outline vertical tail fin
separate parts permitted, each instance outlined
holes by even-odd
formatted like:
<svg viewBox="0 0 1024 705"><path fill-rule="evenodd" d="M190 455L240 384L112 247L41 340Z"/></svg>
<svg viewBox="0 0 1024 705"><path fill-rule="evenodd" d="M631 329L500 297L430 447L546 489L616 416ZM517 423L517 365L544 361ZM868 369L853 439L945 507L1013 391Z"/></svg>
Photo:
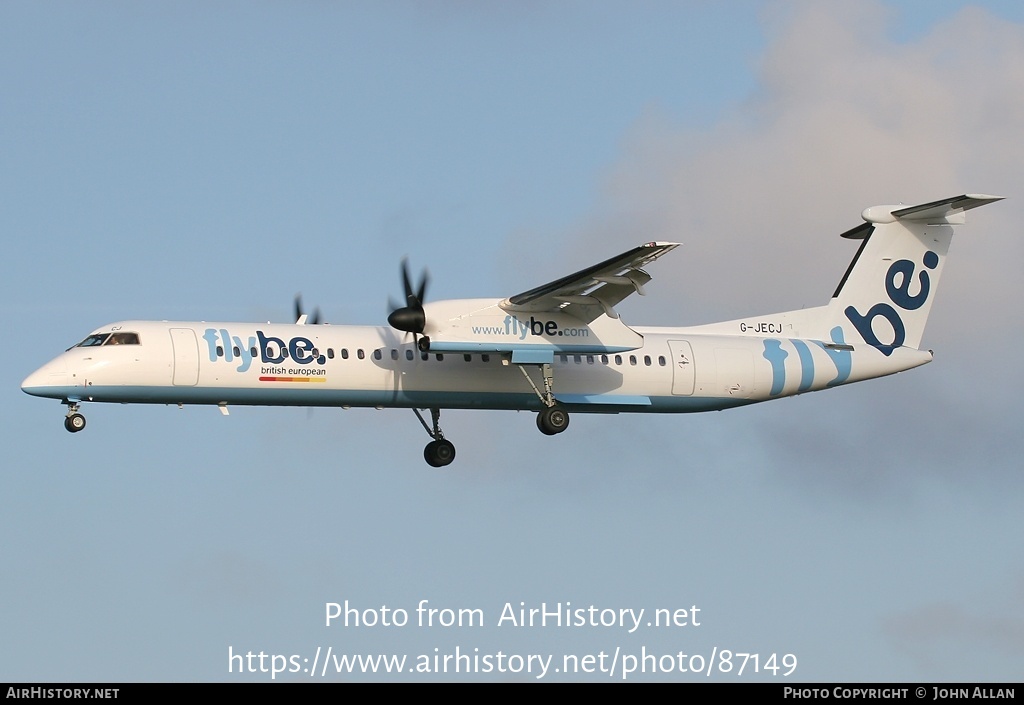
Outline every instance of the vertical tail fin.
<svg viewBox="0 0 1024 705"><path fill-rule="evenodd" d="M972 194L954 197L915 206L877 206L866 209L862 214L865 223L842 234L846 238L864 240L826 309L829 330L841 327L846 344L867 343L890 355L894 349L905 346L915 348L919 346L952 236L953 225L965 222L965 211L996 201L1002 197Z"/></svg>

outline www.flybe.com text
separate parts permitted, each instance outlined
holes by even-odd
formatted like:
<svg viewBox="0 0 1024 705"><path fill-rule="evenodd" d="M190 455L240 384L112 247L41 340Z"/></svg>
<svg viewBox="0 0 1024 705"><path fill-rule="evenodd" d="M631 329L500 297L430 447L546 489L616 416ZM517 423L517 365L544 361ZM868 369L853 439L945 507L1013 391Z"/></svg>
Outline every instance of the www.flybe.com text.
<svg viewBox="0 0 1024 705"><path fill-rule="evenodd" d="M523 341L528 336L555 337L559 336L584 338L590 336L590 329L586 327L560 327L557 321L547 320L538 320L532 316L526 321L520 320L517 316L508 315L504 317L503 325L493 326L471 326L472 334L477 335L500 336L511 336Z"/></svg>

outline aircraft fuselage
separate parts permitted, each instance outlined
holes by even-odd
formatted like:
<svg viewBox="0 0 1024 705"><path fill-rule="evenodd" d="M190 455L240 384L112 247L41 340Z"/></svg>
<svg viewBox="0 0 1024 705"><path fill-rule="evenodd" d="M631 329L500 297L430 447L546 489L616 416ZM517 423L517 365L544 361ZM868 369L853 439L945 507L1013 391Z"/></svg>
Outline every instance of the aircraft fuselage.
<svg viewBox="0 0 1024 705"><path fill-rule="evenodd" d="M98 329L94 334L135 333L138 343L75 346L34 372L21 386L29 394L75 402L91 401L125 403L496 409L537 410L544 406L526 378L508 353L422 353L410 338L385 327L235 323L125 321ZM697 328L635 328L642 337L641 347L617 353L575 353L568 347L553 356L554 397L569 411L600 413L635 412L691 412L721 409L817 390L909 369L931 361L930 352L904 348L884 354L875 347L775 336L709 334Z"/></svg>

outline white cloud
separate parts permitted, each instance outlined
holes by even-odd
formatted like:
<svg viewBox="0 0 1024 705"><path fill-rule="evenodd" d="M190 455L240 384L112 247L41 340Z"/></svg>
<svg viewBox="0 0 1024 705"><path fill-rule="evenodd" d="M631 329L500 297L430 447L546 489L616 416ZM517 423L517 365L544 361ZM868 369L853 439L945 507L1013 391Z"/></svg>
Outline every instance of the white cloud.
<svg viewBox="0 0 1024 705"><path fill-rule="evenodd" d="M1001 475L1019 448L1009 401L1019 390L1012 353L1022 340L1019 322L1024 290L1018 270L1024 254L1015 224L1024 216L1024 198L1019 193L1024 144L1018 137L1024 121L1024 27L969 7L910 42L898 43L888 37L886 9L875 3L788 3L773 6L765 21L772 38L759 64L758 91L709 128L686 127L652 104L624 140L621 157L607 175L602 211L573 234L576 251L610 251L635 244L636 238L683 241L684 247L651 267L650 297L624 305L624 319L633 324L687 325L826 303L856 248L837 234L860 223L860 209L874 204L923 202L966 192L989 192L1010 198L972 213L958 231L924 344L938 349L937 361L897 388L888 379L868 393L834 397L826 421L820 401L801 400L786 409L785 434L769 414L754 422L780 466L803 457L793 449L817 447L824 456L822 429L843 429L845 441L859 448L868 439L890 444L886 462L863 474L868 486L894 478L909 464L948 477L975 478L972 457ZM857 469L866 461L832 445L837 468Z"/></svg>
<svg viewBox="0 0 1024 705"><path fill-rule="evenodd" d="M971 190L1015 195L1024 149L1017 136L1024 119L1024 28L995 18L981 10L966 9L919 40L901 46L885 38L885 14L878 5L826 3L792 5L760 64L760 91L709 129L680 127L653 105L635 126L606 182L610 217L642 222L651 239L684 240L685 248L672 264L657 264L658 292L672 291L694 317L753 314L765 304L773 311L824 302L854 250L834 236L858 223L861 208L879 203L926 201ZM964 228L985 235L983 250L971 248L985 263L998 263L1020 246L1005 225L1023 205L1010 201ZM589 245L608 236L607 228L586 228L580 235ZM971 260L971 250L956 253L958 260Z"/></svg>

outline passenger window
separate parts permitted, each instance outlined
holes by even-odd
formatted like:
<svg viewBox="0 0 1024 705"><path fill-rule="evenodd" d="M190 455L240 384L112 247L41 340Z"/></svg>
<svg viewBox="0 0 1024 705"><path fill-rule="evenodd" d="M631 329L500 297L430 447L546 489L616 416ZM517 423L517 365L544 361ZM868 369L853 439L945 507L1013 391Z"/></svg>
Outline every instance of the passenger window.
<svg viewBox="0 0 1024 705"><path fill-rule="evenodd" d="M224 350L223 346L219 345L216 348L216 353L218 357L223 357L224 355Z"/></svg>
<svg viewBox="0 0 1024 705"><path fill-rule="evenodd" d="M381 360L382 358L382 351L381 349L377 349L373 351L373 356L375 360Z"/></svg>
<svg viewBox="0 0 1024 705"><path fill-rule="evenodd" d="M609 364L609 359L607 355L601 355L600 359L602 364L607 365Z"/></svg>
<svg viewBox="0 0 1024 705"><path fill-rule="evenodd" d="M622 363L622 356L620 355L615 355L614 360L615 364L617 365L621 365Z"/></svg>
<svg viewBox="0 0 1024 705"><path fill-rule="evenodd" d="M250 353L253 358L256 358L258 355L258 350L255 346L250 349Z"/></svg>
<svg viewBox="0 0 1024 705"><path fill-rule="evenodd" d="M652 363L651 358L649 355L645 355L644 358L644 364L649 367Z"/></svg>
<svg viewBox="0 0 1024 705"><path fill-rule="evenodd" d="M587 355L586 357L587 363L593 365L595 360L593 355Z"/></svg>
<svg viewBox="0 0 1024 705"><path fill-rule="evenodd" d="M341 358L347 360L349 357L349 352L346 347L341 350Z"/></svg>
<svg viewBox="0 0 1024 705"><path fill-rule="evenodd" d="M412 350L413 349L407 349L406 352L406 359L410 361L414 359L414 354Z"/></svg>
<svg viewBox="0 0 1024 705"><path fill-rule="evenodd" d="M665 356L659 356L658 361L659 359L659 365L662 366L666 366L667 362Z"/></svg>
<svg viewBox="0 0 1024 705"><path fill-rule="evenodd" d="M238 346L234 346L232 350L235 357L241 357L241 355L240 350Z"/></svg>
<svg viewBox="0 0 1024 705"><path fill-rule="evenodd" d="M365 359L365 353L363 349L358 349L357 352L357 356L359 360Z"/></svg>
<svg viewBox="0 0 1024 705"><path fill-rule="evenodd" d="M633 366L637 365L637 359L635 355L630 355L629 358L629 362L631 366Z"/></svg>
<svg viewBox="0 0 1024 705"><path fill-rule="evenodd" d="M441 361L443 361L444 357L444 355L440 353L437 353L436 356L436 360L440 362Z"/></svg>
<svg viewBox="0 0 1024 705"><path fill-rule="evenodd" d="M391 349L391 359L393 360L397 360L398 358L398 353L397 349Z"/></svg>
<svg viewBox="0 0 1024 705"><path fill-rule="evenodd" d="M573 356L574 362L577 364L581 364L582 360L580 355L575 355Z"/></svg>
<svg viewBox="0 0 1024 705"><path fill-rule="evenodd" d="M464 354L464 358L465 362L470 362L472 358L470 354Z"/></svg>
<svg viewBox="0 0 1024 705"><path fill-rule="evenodd" d="M490 357L489 354L482 354L481 358L484 363L485 361L485 363L490 361Z"/></svg>
<svg viewBox="0 0 1024 705"><path fill-rule="evenodd" d="M333 348L328 348L327 353L328 358L333 360L335 356L335 352L334 352Z"/></svg>

